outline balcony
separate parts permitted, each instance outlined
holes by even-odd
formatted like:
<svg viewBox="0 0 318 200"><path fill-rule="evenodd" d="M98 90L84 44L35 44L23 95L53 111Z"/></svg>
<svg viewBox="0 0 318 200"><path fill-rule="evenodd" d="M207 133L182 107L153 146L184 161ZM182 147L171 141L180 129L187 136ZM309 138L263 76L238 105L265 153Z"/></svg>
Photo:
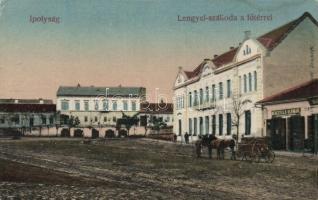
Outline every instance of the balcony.
<svg viewBox="0 0 318 200"><path fill-rule="evenodd" d="M193 105L193 109L200 111L206 110L213 109L216 107L215 101L207 101L209 102L205 102L201 104L198 104L194 106Z"/></svg>

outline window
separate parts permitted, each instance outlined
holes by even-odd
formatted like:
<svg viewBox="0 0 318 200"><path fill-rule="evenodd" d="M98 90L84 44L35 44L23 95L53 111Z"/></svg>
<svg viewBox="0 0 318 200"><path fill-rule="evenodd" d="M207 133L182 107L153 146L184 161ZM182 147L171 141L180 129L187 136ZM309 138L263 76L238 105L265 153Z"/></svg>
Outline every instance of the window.
<svg viewBox="0 0 318 200"><path fill-rule="evenodd" d="M6 117L2 116L0 118L0 124L4 124L5 122L5 118Z"/></svg>
<svg viewBox="0 0 318 200"><path fill-rule="evenodd" d="M95 110L99 110L99 105L97 99L95 102Z"/></svg>
<svg viewBox="0 0 318 200"><path fill-rule="evenodd" d="M189 118L189 134L192 135L192 120L193 119Z"/></svg>
<svg viewBox="0 0 318 200"><path fill-rule="evenodd" d="M194 106L197 106L198 104L198 97L196 89L194 92Z"/></svg>
<svg viewBox="0 0 318 200"><path fill-rule="evenodd" d="M123 110L126 111L128 110L128 104L127 100L124 100L123 103Z"/></svg>
<svg viewBox="0 0 318 200"><path fill-rule="evenodd" d="M227 135L231 135L231 130L232 124L231 113L227 113Z"/></svg>
<svg viewBox="0 0 318 200"><path fill-rule="evenodd" d="M136 107L136 101L132 101L131 105L132 103L131 107L132 105L132 111L136 111L137 110Z"/></svg>
<svg viewBox="0 0 318 200"><path fill-rule="evenodd" d="M45 125L46 123L47 118L45 117L47 116L43 115L41 117L41 123Z"/></svg>
<svg viewBox="0 0 318 200"><path fill-rule="evenodd" d="M194 118L194 134L192 135L196 136L197 134L197 118Z"/></svg>
<svg viewBox="0 0 318 200"><path fill-rule="evenodd" d="M88 117L86 116L84 116L84 122L88 122Z"/></svg>
<svg viewBox="0 0 318 200"><path fill-rule="evenodd" d="M20 120L19 115L16 115L11 118L11 122L15 123L17 126L20 122Z"/></svg>
<svg viewBox="0 0 318 200"><path fill-rule="evenodd" d="M84 109L85 111L89 111L89 102L88 101L84 101Z"/></svg>
<svg viewBox="0 0 318 200"><path fill-rule="evenodd" d="M117 101L113 101L112 103L112 107L113 111L117 111Z"/></svg>
<svg viewBox="0 0 318 200"><path fill-rule="evenodd" d="M242 83L241 76L239 76L239 85L238 90L239 88L239 94L243 93L242 92Z"/></svg>
<svg viewBox="0 0 318 200"><path fill-rule="evenodd" d="M254 90L257 91L257 73L258 72L254 71Z"/></svg>
<svg viewBox="0 0 318 200"><path fill-rule="evenodd" d="M223 99L223 84L221 81L219 84L219 98L220 100Z"/></svg>
<svg viewBox="0 0 318 200"><path fill-rule="evenodd" d="M107 122L107 118L108 117L104 116L104 120L102 121Z"/></svg>
<svg viewBox="0 0 318 200"><path fill-rule="evenodd" d="M75 110L78 111L80 110L80 102L81 101L77 100L75 102Z"/></svg>
<svg viewBox="0 0 318 200"><path fill-rule="evenodd" d="M214 115L212 115L212 134L215 135L216 133L216 116Z"/></svg>
<svg viewBox="0 0 318 200"><path fill-rule="evenodd" d="M189 98L188 96L189 100L189 107L192 107L192 94L193 93L189 92Z"/></svg>
<svg viewBox="0 0 318 200"><path fill-rule="evenodd" d="M246 135L250 135L251 133L251 112L249 111L245 111L245 133Z"/></svg>
<svg viewBox="0 0 318 200"><path fill-rule="evenodd" d="M223 115L221 114L219 114L219 135L223 135Z"/></svg>
<svg viewBox="0 0 318 200"><path fill-rule="evenodd" d="M200 117L199 120L199 134L202 135L203 133L203 117Z"/></svg>
<svg viewBox="0 0 318 200"><path fill-rule="evenodd" d="M247 77L248 76L244 75L244 93L248 92L247 91Z"/></svg>
<svg viewBox="0 0 318 200"><path fill-rule="evenodd" d="M200 102L198 103L202 104L203 102L203 89L200 89Z"/></svg>
<svg viewBox="0 0 318 200"><path fill-rule="evenodd" d="M54 122L54 116L52 114L49 119L49 123L52 125Z"/></svg>
<svg viewBox="0 0 318 200"><path fill-rule="evenodd" d="M116 117L114 116L113 118L113 122L116 122Z"/></svg>
<svg viewBox="0 0 318 200"><path fill-rule="evenodd" d="M94 121L97 122L98 121L98 117L96 116L95 115Z"/></svg>
<svg viewBox="0 0 318 200"><path fill-rule="evenodd" d="M209 116L206 116L205 119L205 134L209 134Z"/></svg>
<svg viewBox="0 0 318 200"><path fill-rule="evenodd" d="M227 80L227 97L228 99L231 95L231 80Z"/></svg>
<svg viewBox="0 0 318 200"><path fill-rule="evenodd" d="M252 77L251 73L248 74L249 84L249 91L252 91Z"/></svg>
<svg viewBox="0 0 318 200"><path fill-rule="evenodd" d="M64 111L69 110L69 102L67 100L63 100L62 102L61 100L61 109Z"/></svg>
<svg viewBox="0 0 318 200"><path fill-rule="evenodd" d="M182 132L182 122L180 118L178 121L178 132L179 130L178 135L181 136Z"/></svg>
<svg viewBox="0 0 318 200"><path fill-rule="evenodd" d="M215 101L216 99L216 95L215 86L213 83L212 88L212 101Z"/></svg>
<svg viewBox="0 0 318 200"><path fill-rule="evenodd" d="M105 110L105 111L109 110L109 101L107 100L103 100L103 110Z"/></svg>
<svg viewBox="0 0 318 200"><path fill-rule="evenodd" d="M209 102L209 87L206 87L206 93L205 102Z"/></svg>

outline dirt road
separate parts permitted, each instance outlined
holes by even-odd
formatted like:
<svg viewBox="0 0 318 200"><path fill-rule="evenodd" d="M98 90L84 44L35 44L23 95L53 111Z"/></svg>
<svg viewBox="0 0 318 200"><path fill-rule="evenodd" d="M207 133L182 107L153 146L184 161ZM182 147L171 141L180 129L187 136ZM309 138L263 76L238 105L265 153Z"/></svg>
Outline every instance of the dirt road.
<svg viewBox="0 0 318 200"><path fill-rule="evenodd" d="M90 144L83 144L81 140L43 139L24 139L16 141L6 140L0 140L0 174L0 197L12 197L29 199L33 197L46 199L50 198L101 199L314 199L318 198L318 187L316 183L315 170L318 166L318 160L307 158L298 158L278 156L273 164L243 162L227 160L221 161L204 158L196 159L193 155L193 150L191 146L185 146L139 139L105 140L97 141Z"/></svg>

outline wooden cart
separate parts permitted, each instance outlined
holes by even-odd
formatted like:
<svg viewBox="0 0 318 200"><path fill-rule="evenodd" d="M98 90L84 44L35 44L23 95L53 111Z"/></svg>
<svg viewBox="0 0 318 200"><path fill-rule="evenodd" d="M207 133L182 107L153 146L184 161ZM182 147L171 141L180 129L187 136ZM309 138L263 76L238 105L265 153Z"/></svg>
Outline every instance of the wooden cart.
<svg viewBox="0 0 318 200"><path fill-rule="evenodd" d="M269 138L264 137L260 138L256 138L255 137L251 138L242 138L241 144L240 142L238 145L237 157L241 157L241 160L248 160L254 162L266 162L271 163L274 161L275 157L275 153L273 152L269 146Z"/></svg>

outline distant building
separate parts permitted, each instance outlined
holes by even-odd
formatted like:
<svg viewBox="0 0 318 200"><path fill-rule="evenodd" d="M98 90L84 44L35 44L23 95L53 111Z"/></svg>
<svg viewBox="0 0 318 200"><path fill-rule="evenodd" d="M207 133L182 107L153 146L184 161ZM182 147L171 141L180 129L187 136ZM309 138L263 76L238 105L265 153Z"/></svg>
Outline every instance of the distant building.
<svg viewBox="0 0 318 200"><path fill-rule="evenodd" d="M11 130L15 130L20 132L25 135L29 134L44 135L49 135L56 134L56 125L58 124L56 118L56 106L52 100L38 99L0 99L0 126L1 132L5 133Z"/></svg>
<svg viewBox="0 0 318 200"><path fill-rule="evenodd" d="M154 122L162 122L168 127L172 128L173 126L173 104L171 103L149 103L145 102L140 105L140 114L139 114L141 125L147 125L148 127L152 127L154 126Z"/></svg>
<svg viewBox="0 0 318 200"><path fill-rule="evenodd" d="M188 71L180 67L174 85L174 132L179 135L178 140L181 140L186 131L191 135L193 140L196 140L198 135L209 134L214 134L219 137L229 137L236 132L236 127L232 124L235 120L233 99L246 103L242 107L242 113L239 127L240 137L263 136L267 134L263 112L261 106L256 106L256 102L282 91L288 88L318 77L318 22L307 12L300 17L281 26L258 37L252 37L250 32L246 32L243 41L236 47L230 47L229 51L205 60L198 65L194 70Z"/></svg>
<svg viewBox="0 0 318 200"><path fill-rule="evenodd" d="M100 136L104 135L106 131L116 131L115 128L117 119L122 117L122 113L131 116L139 112L140 108L140 103L145 99L146 89L142 87L93 87L95 86L84 87L79 85L72 87L60 86L57 92L57 111L60 112L61 116L70 116L77 117L80 122L78 128L84 129L84 135L89 135L91 130L87 130L87 128L94 130Z"/></svg>

